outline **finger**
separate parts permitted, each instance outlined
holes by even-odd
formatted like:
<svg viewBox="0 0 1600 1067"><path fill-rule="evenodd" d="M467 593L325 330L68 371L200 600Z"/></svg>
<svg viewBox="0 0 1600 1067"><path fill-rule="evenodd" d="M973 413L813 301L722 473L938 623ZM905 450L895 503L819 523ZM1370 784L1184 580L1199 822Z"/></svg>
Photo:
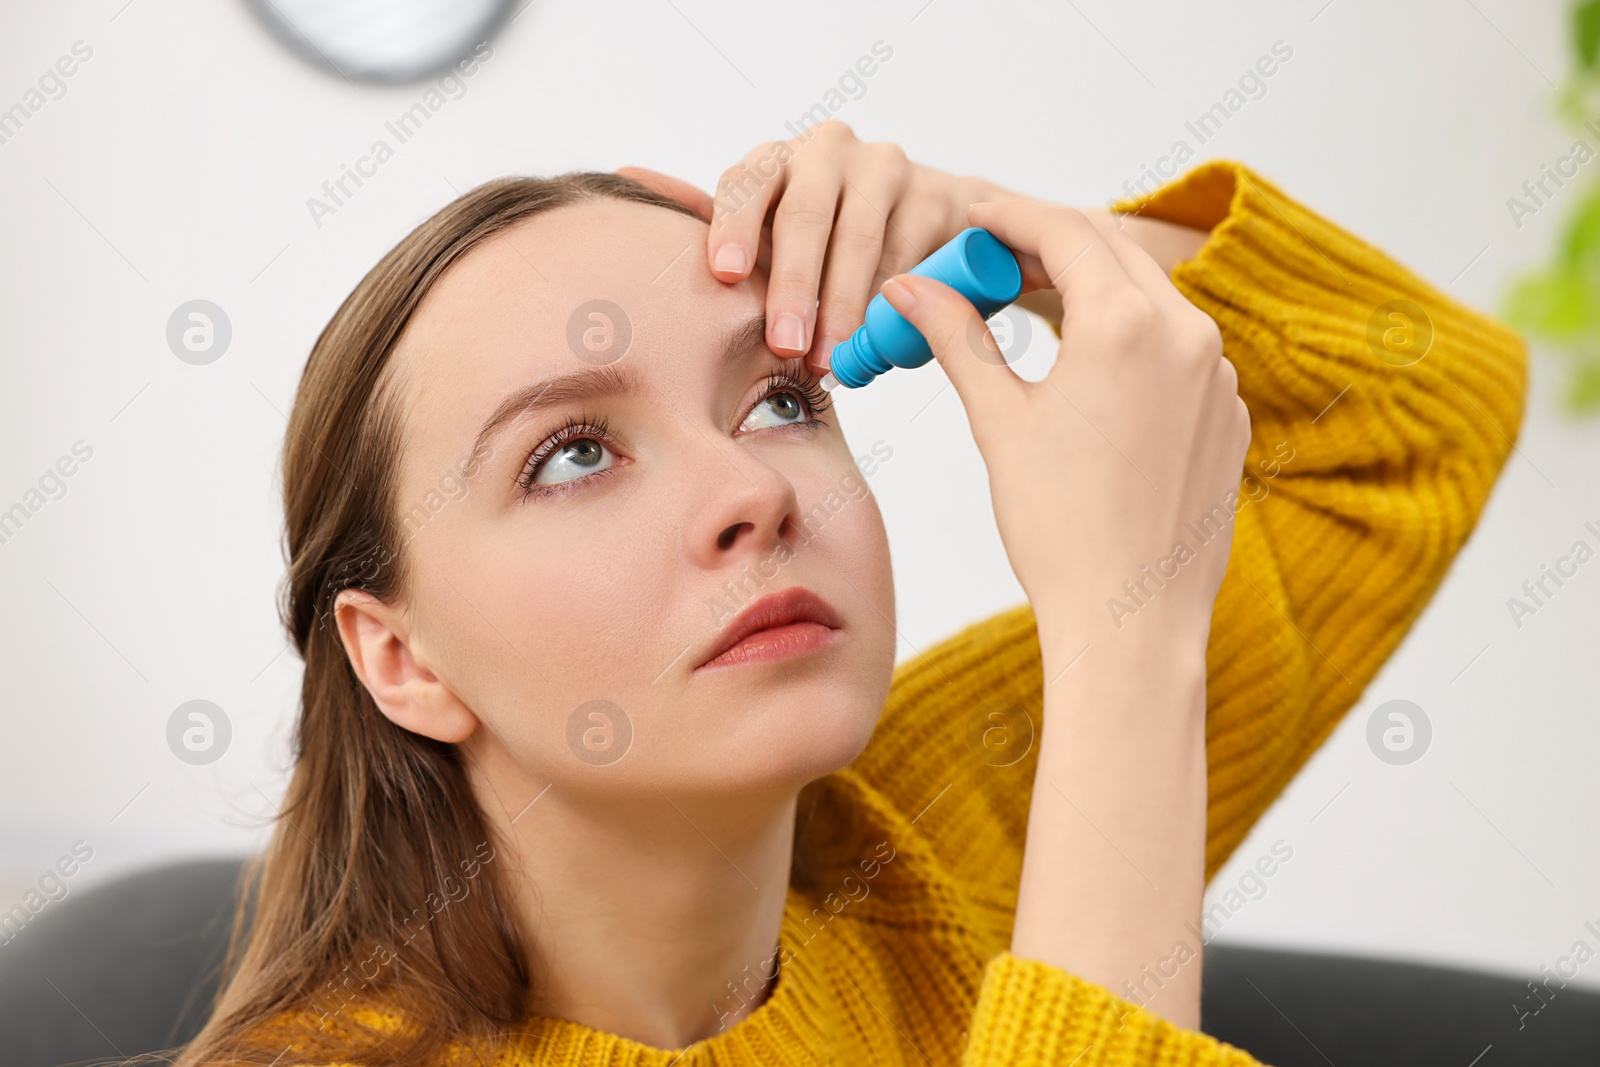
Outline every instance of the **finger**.
<svg viewBox="0 0 1600 1067"><path fill-rule="evenodd" d="M836 344L845 340L864 322L865 309L872 294L879 292L887 279L907 272L937 249L941 237L948 236L949 219L937 220L928 215L925 204L922 211L907 208L903 200L891 211L887 220L877 266L864 293L866 301L850 310L847 319L842 311L838 319L827 319L828 300L826 292L834 270L831 259L824 282L825 291L817 333L829 335L814 345L810 356L814 365L826 370L831 368L831 354Z"/></svg>
<svg viewBox="0 0 1600 1067"><path fill-rule="evenodd" d="M898 202L890 213L878 272L871 289L876 292L887 279L910 270L938 249L943 240L963 227L963 219L944 214L925 200L908 198Z"/></svg>
<svg viewBox="0 0 1600 1067"><path fill-rule="evenodd" d="M987 325L971 302L951 287L935 279L903 273L887 281L882 290L885 299L921 333L950 380L967 411L972 432L981 449L984 441L1003 430L1007 414L1024 401L1030 385L1007 364Z"/></svg>
<svg viewBox="0 0 1600 1067"><path fill-rule="evenodd" d="M792 170L785 192L774 212L771 228L772 253L767 294L768 337L771 348L801 356L811 348L817 313L817 302L823 267L843 187L842 170L825 160L816 166Z"/></svg>
<svg viewBox="0 0 1600 1067"><path fill-rule="evenodd" d="M713 202L710 195L691 183L647 168L629 166L616 169L615 173L638 182L683 204L704 220L711 221L713 210Z"/></svg>
<svg viewBox="0 0 1600 1067"><path fill-rule="evenodd" d="M751 150L737 163L727 169L719 179L708 238L708 257L713 275L724 281L737 282L750 274L760 251L763 227L772 204L783 192L789 179L789 164L795 152L786 142L767 142Z"/></svg>
<svg viewBox="0 0 1600 1067"><path fill-rule="evenodd" d="M1107 212L1089 211L1083 213L1107 242L1132 280L1157 302L1172 305L1174 299L1189 302L1172 282L1169 276L1156 260L1125 231L1120 217Z"/></svg>
<svg viewBox="0 0 1600 1067"><path fill-rule="evenodd" d="M1077 308L1090 312L1127 299L1130 290L1138 289L1102 234L1081 211L1068 207L1029 200L977 203L968 208L969 224L986 229L1015 253L1033 256L1042 266L1046 282L1061 293L1064 324Z"/></svg>
<svg viewBox="0 0 1600 1067"><path fill-rule="evenodd" d="M846 185L829 241L813 343L806 359L820 374L829 370L832 348L849 337L863 322L865 309L882 280L900 270L882 274L887 220L878 205L895 202L904 183L900 176L876 167Z"/></svg>
<svg viewBox="0 0 1600 1067"><path fill-rule="evenodd" d="M760 232L759 245L756 258L756 266L764 272L770 273L772 248L770 224L764 224Z"/></svg>
<svg viewBox="0 0 1600 1067"><path fill-rule="evenodd" d="M1042 290L1054 290L1049 275L1040 259L1033 254L1015 249L1011 249L1023 275L1022 294Z"/></svg>

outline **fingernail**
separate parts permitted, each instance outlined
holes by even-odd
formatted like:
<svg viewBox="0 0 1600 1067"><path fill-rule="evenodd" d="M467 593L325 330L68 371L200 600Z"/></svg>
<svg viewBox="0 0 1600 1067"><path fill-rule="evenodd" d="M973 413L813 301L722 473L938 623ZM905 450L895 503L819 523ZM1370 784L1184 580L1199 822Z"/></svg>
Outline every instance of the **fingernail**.
<svg viewBox="0 0 1600 1067"><path fill-rule="evenodd" d="M791 313L784 313L779 316L774 328L774 337L777 347L792 351L804 351L807 347L805 343L805 326L801 318Z"/></svg>
<svg viewBox="0 0 1600 1067"><path fill-rule="evenodd" d="M882 292L886 299L895 309L903 314L916 310L916 297L910 288L904 284L894 279L889 279L882 285Z"/></svg>
<svg viewBox="0 0 1600 1067"><path fill-rule="evenodd" d="M741 274L745 271L748 261L745 251L741 246L733 242L729 242L721 247L716 254L714 265L717 271L728 273L737 273Z"/></svg>

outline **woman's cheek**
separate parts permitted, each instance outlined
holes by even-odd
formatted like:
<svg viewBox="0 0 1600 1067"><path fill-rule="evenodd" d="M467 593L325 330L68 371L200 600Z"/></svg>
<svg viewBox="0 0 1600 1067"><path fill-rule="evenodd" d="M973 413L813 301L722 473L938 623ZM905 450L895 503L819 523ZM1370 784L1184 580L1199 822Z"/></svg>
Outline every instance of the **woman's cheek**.
<svg viewBox="0 0 1600 1067"><path fill-rule="evenodd" d="M850 566L864 591L869 588L876 590L880 595L887 594L892 604L892 581L889 544L885 525L875 497L869 493L847 505L848 521L841 524L841 543L837 550L842 562Z"/></svg>
<svg viewBox="0 0 1600 1067"><path fill-rule="evenodd" d="M647 671L661 646L677 638L684 626L683 613L672 614L667 603L678 583L669 562L650 554L660 539L640 538L629 544L616 544L603 537L585 543L583 537L529 549L518 579L505 585L503 610L510 621L504 630L518 635L518 648L559 691L579 701L611 697L615 690L627 684L634 673ZM649 670L646 683L659 672L665 661ZM676 654L684 641L671 648Z"/></svg>

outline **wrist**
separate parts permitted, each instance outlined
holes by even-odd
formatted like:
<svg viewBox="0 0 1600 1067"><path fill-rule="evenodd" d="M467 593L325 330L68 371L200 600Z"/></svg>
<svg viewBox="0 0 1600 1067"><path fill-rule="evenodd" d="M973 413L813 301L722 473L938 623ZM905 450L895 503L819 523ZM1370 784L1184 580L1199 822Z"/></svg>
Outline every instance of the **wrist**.
<svg viewBox="0 0 1600 1067"><path fill-rule="evenodd" d="M1164 970L1160 998L1140 1001L1162 1017L1192 1027L1199 1014L1200 962L1192 931L1203 901L1208 787L1205 729L1204 664L1192 652L1175 656L1143 638L1090 649L1053 685L1047 672L1037 762L1012 940L1012 953L1044 960L1118 993L1148 977L1150 965L1171 955L1176 941L1191 945L1196 957L1176 975Z"/></svg>
<svg viewBox="0 0 1600 1067"><path fill-rule="evenodd" d="M1171 641L1141 638L1132 640L1119 639L1069 645L1041 642L1042 680L1046 696L1066 700L1076 706L1096 706L1109 700L1128 707L1143 706L1172 710L1192 706L1203 713L1207 671L1205 646L1191 641Z"/></svg>
<svg viewBox="0 0 1600 1067"><path fill-rule="evenodd" d="M1086 659L1092 651L1099 660L1126 668L1153 661L1167 662L1203 672L1209 638L1210 616L1190 617L1175 614L1127 620L1116 619L1109 611L1094 605L1075 611L1042 610L1035 604L1034 613L1041 654L1047 668L1054 664L1056 672L1065 668L1076 658ZM1054 675L1046 673L1047 684Z"/></svg>

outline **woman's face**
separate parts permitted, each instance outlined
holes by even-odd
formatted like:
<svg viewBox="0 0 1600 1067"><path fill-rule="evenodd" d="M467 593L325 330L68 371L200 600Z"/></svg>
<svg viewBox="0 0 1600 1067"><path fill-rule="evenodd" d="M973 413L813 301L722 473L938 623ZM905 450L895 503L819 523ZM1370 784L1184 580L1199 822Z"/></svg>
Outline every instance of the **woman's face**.
<svg viewBox="0 0 1600 1067"><path fill-rule="evenodd" d="M712 278L705 260L706 223L659 207L607 199L570 205L530 218L475 248L449 269L427 296L394 352L403 425L398 504L412 580L392 621L415 663L477 720L467 746L542 783L614 796L795 787L847 764L867 742L886 698L896 645L891 568L882 518L830 408L818 415L796 386L770 376L799 362L777 358L763 341L764 272L734 286ZM837 630L813 650L781 659L702 667L731 618L756 599L797 586L812 590L837 612Z"/></svg>

